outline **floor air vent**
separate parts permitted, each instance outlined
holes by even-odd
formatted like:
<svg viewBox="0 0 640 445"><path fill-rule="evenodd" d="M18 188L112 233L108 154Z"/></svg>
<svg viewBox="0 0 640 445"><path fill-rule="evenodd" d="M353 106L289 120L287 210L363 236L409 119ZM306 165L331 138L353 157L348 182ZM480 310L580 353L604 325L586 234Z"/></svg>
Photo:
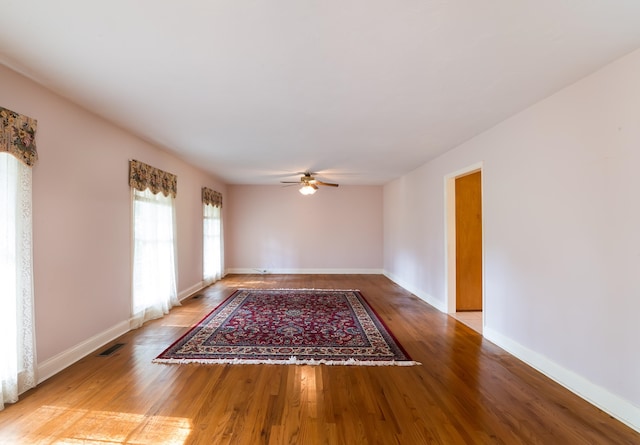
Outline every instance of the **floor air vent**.
<svg viewBox="0 0 640 445"><path fill-rule="evenodd" d="M124 346L124 343L118 343L113 345L99 354L99 356L108 356L110 355L119 349L123 346Z"/></svg>

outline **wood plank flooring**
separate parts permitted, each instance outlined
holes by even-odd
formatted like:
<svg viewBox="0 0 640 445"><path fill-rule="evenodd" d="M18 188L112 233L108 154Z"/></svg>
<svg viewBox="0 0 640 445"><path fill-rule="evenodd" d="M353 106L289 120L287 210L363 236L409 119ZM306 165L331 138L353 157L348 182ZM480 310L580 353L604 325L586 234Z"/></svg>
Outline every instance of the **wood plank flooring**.
<svg viewBox="0 0 640 445"><path fill-rule="evenodd" d="M109 357L97 356L109 344L23 395L20 401L0 412L0 444L151 444L156 445L217 444L640 444L640 435L501 350L468 327L424 303L384 277L375 275L237 275L228 277L203 291L200 298L187 300L163 319L152 321L112 342L125 344ZM359 289L412 357L424 365L411 367L292 366L288 365L158 365L150 361L238 287Z"/></svg>

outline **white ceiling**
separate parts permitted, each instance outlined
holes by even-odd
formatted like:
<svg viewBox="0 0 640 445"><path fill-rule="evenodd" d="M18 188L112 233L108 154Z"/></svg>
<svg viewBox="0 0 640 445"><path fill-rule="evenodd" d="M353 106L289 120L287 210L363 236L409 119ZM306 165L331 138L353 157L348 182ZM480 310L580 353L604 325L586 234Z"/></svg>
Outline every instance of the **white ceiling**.
<svg viewBox="0 0 640 445"><path fill-rule="evenodd" d="M323 178L347 184L383 184L411 170L613 60L640 47L640 0L262 0L118 0L102 1L70 0L0 0L0 62L80 105L210 171L231 184L277 183L288 174L309 169L324 172Z"/></svg>

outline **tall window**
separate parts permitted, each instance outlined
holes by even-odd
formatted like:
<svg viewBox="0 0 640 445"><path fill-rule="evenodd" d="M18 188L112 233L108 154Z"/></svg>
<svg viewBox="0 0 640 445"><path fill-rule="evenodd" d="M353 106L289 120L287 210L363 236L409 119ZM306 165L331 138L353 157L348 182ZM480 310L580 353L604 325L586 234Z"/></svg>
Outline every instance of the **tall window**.
<svg viewBox="0 0 640 445"><path fill-rule="evenodd" d="M205 285L211 284L222 277L223 260L222 221L221 217L222 197L218 192L211 191L211 189L203 188L203 212L204 216L203 223L203 280Z"/></svg>
<svg viewBox="0 0 640 445"><path fill-rule="evenodd" d="M169 311L171 307L178 305L176 279L176 250L174 197L175 191L175 176L136 161L131 161L131 169L130 182L133 188L133 258L132 316L131 327L138 327L148 320L161 317ZM168 183L174 185L167 188L167 174L169 179ZM156 191L158 185L160 190Z"/></svg>
<svg viewBox="0 0 640 445"><path fill-rule="evenodd" d="M18 395L36 384L35 368L36 364L34 331L32 251L32 175L31 168L37 157L34 140L36 121L3 108L0 108L0 410L4 408L5 403L15 403L18 399Z"/></svg>

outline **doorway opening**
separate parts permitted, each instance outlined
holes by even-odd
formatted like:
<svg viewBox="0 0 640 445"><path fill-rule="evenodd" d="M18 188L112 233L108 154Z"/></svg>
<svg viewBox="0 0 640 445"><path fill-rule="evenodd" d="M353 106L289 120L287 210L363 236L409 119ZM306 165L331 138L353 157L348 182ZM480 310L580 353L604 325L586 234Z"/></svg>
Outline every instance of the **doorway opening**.
<svg viewBox="0 0 640 445"><path fill-rule="evenodd" d="M480 333L484 325L483 235L482 222L482 162L453 173L445 177L446 233L446 244L447 290L446 295L447 313Z"/></svg>

